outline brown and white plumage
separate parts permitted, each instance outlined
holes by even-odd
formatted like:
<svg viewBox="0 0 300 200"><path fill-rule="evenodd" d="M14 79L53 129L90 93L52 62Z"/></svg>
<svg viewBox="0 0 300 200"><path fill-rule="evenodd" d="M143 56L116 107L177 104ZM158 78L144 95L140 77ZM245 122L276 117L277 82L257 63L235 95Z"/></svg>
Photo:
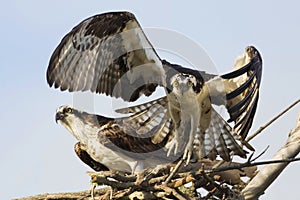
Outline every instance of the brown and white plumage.
<svg viewBox="0 0 300 200"><path fill-rule="evenodd" d="M175 161L179 157L173 157L167 158L166 152L163 148L172 132L172 128L165 128L166 137L159 143L155 145L151 140L151 136L163 125L161 124L155 126L142 137L138 137L140 133L137 132L135 121L139 121L131 116L130 119L133 123L128 123L128 117L118 118L114 119L98 115L90 114L76 109L66 105L58 108L56 112L56 121L61 123L79 142L75 146L75 151L81 160L92 168L97 171L101 170L101 171L109 169L135 173L141 172L147 168ZM170 122L165 122L164 127L169 127L171 126Z"/></svg>
<svg viewBox="0 0 300 200"><path fill-rule="evenodd" d="M231 151L244 158L245 153L236 140L237 140L237 135L233 137L231 130L231 126L218 114L214 108L211 108L210 117L208 125L209 126L204 129L203 125L199 123L197 129L194 141L193 140L194 150L200 158L207 157L214 160L218 154L225 160L230 160L230 153ZM126 119L135 124L138 134L144 134L150 132L153 128L152 120L159 120L155 123L160 125L155 134L150 135L154 144L160 144L164 139L168 137L168 141L165 145L169 144L174 136L175 128L173 124L171 127L169 122L165 123L166 120L172 121L169 115L167 104L167 97L162 97L162 98L140 105L134 106L127 108L116 110L117 112L125 114L133 113L131 118ZM184 147L188 139L189 135L182 135L183 139L178 151L178 155L183 155ZM161 116L158 118L154 117L156 116ZM168 150L165 146L166 152Z"/></svg>
<svg viewBox="0 0 300 200"><path fill-rule="evenodd" d="M94 160L91 156L87 151L87 147L79 142L77 142L74 146L74 150L76 154L80 159L83 162L93 169L93 170L98 171L108 171L109 169L101 163Z"/></svg>
<svg viewBox="0 0 300 200"><path fill-rule="evenodd" d="M150 141L155 145L165 141L164 146L170 156L171 150L179 154L184 152L184 156L188 161L191 156L192 151L196 150L200 157L208 157L212 159L219 155L225 160L230 160L230 155L234 154L245 158L245 153L238 141L243 142L252 124L257 105L262 66L262 60L258 51L252 46L246 48L246 52L237 61L233 72L220 76L209 74L205 72L187 68L161 60L148 40L133 14L126 12L112 12L98 15L88 18L72 29L62 40L51 57L47 71L47 80L50 86L70 91L90 91L124 99L126 101L135 101L143 94L147 96L151 95L158 86L165 87L166 97L152 102L129 108L128 112L133 115L123 120L123 129L130 124L133 131L123 131L123 137L116 137L115 141L125 140L133 132L140 138L146 137L145 144ZM234 122L233 129L214 109L212 105L225 105L230 117L227 122ZM190 86L183 86L184 91L176 93L173 85L177 78L186 76L186 80L182 79L180 84L184 83ZM130 143L122 142L127 148L137 145L135 140L130 140ZM166 140L166 131L169 135ZM189 79L191 84L185 81ZM111 128L111 124L105 124Z"/></svg>
<svg viewBox="0 0 300 200"><path fill-rule="evenodd" d="M114 12L94 16L85 20L75 27L64 37L59 45L52 54L47 71L47 80L50 86L58 87L62 90L77 91L84 91L89 90L93 92L102 93L116 97L120 97L128 101L135 101L141 94L150 95L158 84L162 84L163 71L161 62L151 44L150 44L133 14L126 12Z"/></svg>

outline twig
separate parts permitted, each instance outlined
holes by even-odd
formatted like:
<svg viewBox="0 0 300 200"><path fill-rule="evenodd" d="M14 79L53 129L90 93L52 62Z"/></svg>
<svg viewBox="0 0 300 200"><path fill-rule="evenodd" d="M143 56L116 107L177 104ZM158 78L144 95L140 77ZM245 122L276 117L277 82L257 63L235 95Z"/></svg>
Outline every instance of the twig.
<svg viewBox="0 0 300 200"><path fill-rule="evenodd" d="M185 197L184 197L176 191L176 189L171 188L165 185L156 185L154 188L157 190L162 190L169 194L171 194L179 200L185 200L189 198Z"/></svg>
<svg viewBox="0 0 300 200"><path fill-rule="evenodd" d="M152 185L152 184L159 183L166 179L168 175L163 175L163 176L151 178L148 182L148 183Z"/></svg>
<svg viewBox="0 0 300 200"><path fill-rule="evenodd" d="M140 187L134 184L136 183L132 182L121 182L112 180L108 180L107 177L93 176L91 178L92 183L96 183L100 185L107 185L113 187L111 188L125 189L133 187Z"/></svg>
<svg viewBox="0 0 300 200"><path fill-rule="evenodd" d="M116 191L116 193L114 195L114 199L119 199L120 197L120 199L124 197L126 195L130 195L131 189L132 188L127 188L129 189L125 189L120 191Z"/></svg>
<svg viewBox="0 0 300 200"><path fill-rule="evenodd" d="M62 193L48 194L43 194L32 196L20 198L16 198L15 200L36 200L53 199L64 199L66 200L71 199L69 200L78 199L90 199L91 191L89 190L85 190L87 191L75 192ZM95 195L101 195L105 194L108 190L110 188L103 188L99 189L96 189L94 192Z"/></svg>
<svg viewBox="0 0 300 200"><path fill-rule="evenodd" d="M281 163L289 163L293 162L300 161L300 158L289 158L291 159L274 160L267 161L255 162L252 163L248 162L240 164L236 164L227 166L223 166L208 170L205 170L206 173L213 173L225 171L237 169L242 169L242 168L255 166L264 165L274 164Z"/></svg>
<svg viewBox="0 0 300 200"><path fill-rule="evenodd" d="M177 180L173 182L168 185L168 186L174 188L172 187L177 188L187 183L194 181L195 179L192 175L191 173L184 173L187 174L183 177L178 179L175 179Z"/></svg>
<svg viewBox="0 0 300 200"><path fill-rule="evenodd" d="M270 125L280 117L288 111L293 107L299 103L300 101L300 99L299 99L296 101L283 111L273 118L268 122L264 125L260 127L257 131L248 137L247 137L245 141L248 142L258 135L260 133L266 128Z"/></svg>
<svg viewBox="0 0 300 200"><path fill-rule="evenodd" d="M209 185L213 186L213 189L207 192L209 192L207 198L211 198L212 196L216 196L222 199L228 199L228 197L230 197L234 199L240 199L240 196L231 190L227 187L223 187L217 183L212 179L204 169L204 164L200 170L200 172L203 177L203 178L209 183L205 185Z"/></svg>
<svg viewBox="0 0 300 200"><path fill-rule="evenodd" d="M122 172L116 171L102 171L98 172L87 172L88 175L92 177L92 176L103 177L109 177L115 179L119 181L126 182L132 182L136 181L137 177L133 175L128 175L120 173Z"/></svg>
<svg viewBox="0 0 300 200"><path fill-rule="evenodd" d="M253 162L259 158L265 153L266 153L266 152L269 148L269 144L259 155L252 159L252 158L254 154L255 153L251 154L251 155L248 160L249 162Z"/></svg>
<svg viewBox="0 0 300 200"><path fill-rule="evenodd" d="M173 169L168 177L164 183L164 185L167 185L170 181L174 175L178 170L179 168L182 164L184 160L183 158L181 159L180 160L176 165L174 169Z"/></svg>

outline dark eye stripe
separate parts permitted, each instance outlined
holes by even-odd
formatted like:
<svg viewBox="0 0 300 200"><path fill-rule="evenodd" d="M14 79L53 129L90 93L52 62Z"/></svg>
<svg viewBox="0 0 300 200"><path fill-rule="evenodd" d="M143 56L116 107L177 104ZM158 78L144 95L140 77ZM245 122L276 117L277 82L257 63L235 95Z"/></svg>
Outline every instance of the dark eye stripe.
<svg viewBox="0 0 300 200"><path fill-rule="evenodd" d="M72 112L72 108L68 107L66 108L64 108L63 112L66 113L71 113Z"/></svg>

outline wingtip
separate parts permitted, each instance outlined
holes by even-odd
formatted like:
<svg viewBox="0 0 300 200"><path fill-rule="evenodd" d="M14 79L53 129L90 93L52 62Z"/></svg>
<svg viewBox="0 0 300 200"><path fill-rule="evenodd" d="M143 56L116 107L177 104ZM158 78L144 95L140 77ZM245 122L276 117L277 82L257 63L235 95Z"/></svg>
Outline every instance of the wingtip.
<svg viewBox="0 0 300 200"><path fill-rule="evenodd" d="M50 77L50 74L49 69L48 67L46 74L46 80L50 88L51 86L52 88L52 86L54 82Z"/></svg>
<svg viewBox="0 0 300 200"><path fill-rule="evenodd" d="M246 47L245 50L245 51L251 59L252 61L255 57L259 58L260 62L262 62L262 58L260 53L256 47L252 45L250 45Z"/></svg>

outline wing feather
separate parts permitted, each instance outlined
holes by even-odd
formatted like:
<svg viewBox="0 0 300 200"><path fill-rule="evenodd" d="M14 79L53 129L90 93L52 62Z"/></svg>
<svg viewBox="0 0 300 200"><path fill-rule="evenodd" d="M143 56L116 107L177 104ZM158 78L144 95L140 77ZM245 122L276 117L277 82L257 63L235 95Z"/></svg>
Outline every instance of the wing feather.
<svg viewBox="0 0 300 200"><path fill-rule="evenodd" d="M109 124L106 125L106 129L100 133L106 135L108 139L118 146L128 151L139 153L146 153L157 150L161 148L165 145L169 138L173 134L172 131L173 131L171 119L167 116L166 101L166 97L163 97L140 105L119 109L115 111L117 112L125 114L131 114L130 116L118 118ZM164 136L162 140L155 143L151 142L153 137L162 133ZM120 140L116 138L123 138Z"/></svg>
<svg viewBox="0 0 300 200"><path fill-rule="evenodd" d="M169 132L169 126L171 125L170 120L168 113L167 106L167 97L163 97L158 99L142 104L121 109L117 109L116 112L124 114L132 114L123 120L125 124L129 124L137 129L135 130L139 135L144 136L149 135L149 132L154 132L150 130L159 129L154 133L152 141L156 144L161 142L166 136L166 128Z"/></svg>
<svg viewBox="0 0 300 200"><path fill-rule="evenodd" d="M208 84L210 89L210 93L213 104L220 105L225 105L227 109L230 116L227 122L234 122L234 132L241 136L242 139L245 139L252 125L258 102L260 82L261 82L262 68L262 59L257 49L253 46L249 46L243 55L237 58L235 65L235 71L229 73L213 79L209 80Z"/></svg>
<svg viewBox="0 0 300 200"><path fill-rule="evenodd" d="M230 125L220 116L213 107L211 110L211 118L209 126L206 130L201 130L200 125L197 131L194 143L196 151L200 158L207 157L213 160L215 159L217 155L220 155L222 159L227 160L225 161L230 161L230 152L233 152L234 155L238 155L242 157L246 157L246 152L243 150L241 145L237 142L237 138L234 138L234 135L232 135L232 129ZM203 146L196 146L201 145Z"/></svg>
<svg viewBox="0 0 300 200"><path fill-rule="evenodd" d="M93 16L83 21L75 27L63 38L61 42L55 50L51 57L47 71L47 81L49 85L62 90L77 91L84 91L88 90L98 93L103 93L110 96L120 97L127 101L135 101L141 94L150 95L154 91L157 85L163 85L165 81L163 68L160 59L151 45L133 14L126 12L112 12Z"/></svg>
<svg viewBox="0 0 300 200"><path fill-rule="evenodd" d="M109 169L104 165L99 162L98 162L92 158L86 150L85 146L83 145L79 142L77 142L74 147L75 152L82 162L83 162L92 168L93 170L98 171L108 171Z"/></svg>
<svg viewBox="0 0 300 200"><path fill-rule="evenodd" d="M116 110L117 112L125 114L132 114L127 118L123 118L124 124L129 124L136 130L137 134L141 133L140 137L151 137L152 144L162 144L163 140L165 145L174 137L174 129L172 121L167 111L167 97L163 97L143 104ZM212 107L211 112L211 118L209 126L205 131L201 129L200 122L194 141L194 148L199 158L208 157L213 160L219 155L225 160L229 162L230 158L229 152L233 152L233 154L245 157L246 153L237 141L238 139L233 136L231 127ZM160 123L152 123L156 120L160 121Z"/></svg>

